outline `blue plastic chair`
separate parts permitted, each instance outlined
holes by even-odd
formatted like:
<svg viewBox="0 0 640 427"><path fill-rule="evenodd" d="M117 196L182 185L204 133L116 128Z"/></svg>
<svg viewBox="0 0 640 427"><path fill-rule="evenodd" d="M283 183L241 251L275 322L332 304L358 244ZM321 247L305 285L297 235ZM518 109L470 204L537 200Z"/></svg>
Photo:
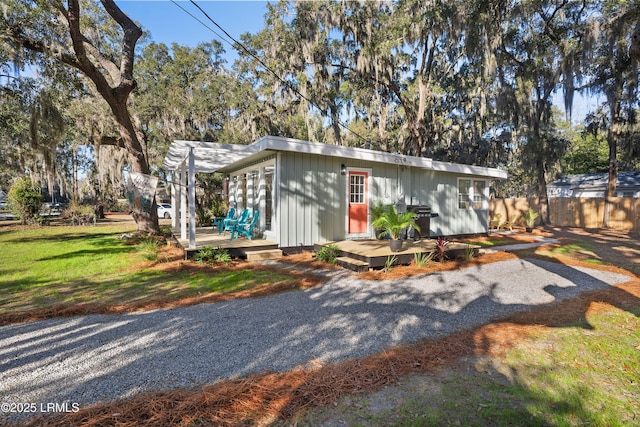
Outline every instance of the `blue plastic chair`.
<svg viewBox="0 0 640 427"><path fill-rule="evenodd" d="M216 218L215 217L212 225L214 229L216 225L218 226L219 234L221 234L223 230L224 223L226 220L230 220L234 218L236 211L236 209L232 207L229 210L226 217L222 218L220 217Z"/></svg>
<svg viewBox="0 0 640 427"><path fill-rule="evenodd" d="M258 222L259 218L259 211L255 211L253 218L249 221L242 222L238 222L234 227L232 232L231 239L232 240L240 234L245 236L251 241L253 237L253 231Z"/></svg>
<svg viewBox="0 0 640 427"><path fill-rule="evenodd" d="M233 232L235 226L240 223L244 223L248 220L250 213L249 209L244 208L241 212L238 218L236 219L225 219L223 222L223 232L229 231Z"/></svg>

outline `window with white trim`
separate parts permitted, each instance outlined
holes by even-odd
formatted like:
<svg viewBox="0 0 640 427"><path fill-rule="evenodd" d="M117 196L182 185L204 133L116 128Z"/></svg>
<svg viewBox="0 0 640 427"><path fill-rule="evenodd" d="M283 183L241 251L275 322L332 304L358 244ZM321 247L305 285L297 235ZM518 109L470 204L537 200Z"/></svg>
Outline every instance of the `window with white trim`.
<svg viewBox="0 0 640 427"><path fill-rule="evenodd" d="M365 176L360 174L350 174L350 204L365 204Z"/></svg>
<svg viewBox="0 0 640 427"><path fill-rule="evenodd" d="M469 202L470 204L471 184L471 180L465 179L458 179L458 205L459 209L467 209L470 207Z"/></svg>
<svg viewBox="0 0 640 427"><path fill-rule="evenodd" d="M477 210L482 209L486 206L484 202L485 198L485 194L486 182L484 181L473 181L473 191L472 195L473 203L473 209Z"/></svg>
<svg viewBox="0 0 640 427"><path fill-rule="evenodd" d="M487 198L486 196L487 184L486 180L478 180L468 179L458 179L458 209L472 209L476 210L487 209Z"/></svg>

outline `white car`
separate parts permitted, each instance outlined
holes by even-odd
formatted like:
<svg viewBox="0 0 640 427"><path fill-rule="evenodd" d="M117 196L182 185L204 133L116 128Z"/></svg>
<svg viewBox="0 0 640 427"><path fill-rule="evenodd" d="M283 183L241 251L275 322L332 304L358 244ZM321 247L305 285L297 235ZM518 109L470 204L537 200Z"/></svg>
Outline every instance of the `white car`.
<svg viewBox="0 0 640 427"><path fill-rule="evenodd" d="M158 204L157 207L158 218L162 218L169 219L171 218L171 214L172 206L169 204Z"/></svg>

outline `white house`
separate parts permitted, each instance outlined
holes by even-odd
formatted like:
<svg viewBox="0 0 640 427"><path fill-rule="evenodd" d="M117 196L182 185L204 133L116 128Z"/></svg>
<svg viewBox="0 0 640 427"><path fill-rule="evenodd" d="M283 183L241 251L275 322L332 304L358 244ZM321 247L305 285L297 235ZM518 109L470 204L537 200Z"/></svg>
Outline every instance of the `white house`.
<svg viewBox="0 0 640 427"><path fill-rule="evenodd" d="M172 204L176 210L172 216L175 227L179 226L183 240L189 235L190 247L195 247L195 205L187 200L195 201L195 172L220 172L227 176L227 193L230 206L260 211L260 231L266 239L277 242L282 249L312 245L318 242L375 237L371 223L370 206L378 201L396 205L400 211L412 206L428 206L438 217L431 219L429 236L484 233L488 232L488 204L490 180L507 179L507 172L498 169L435 161L428 158L407 156L366 149L338 146L279 137L267 136L247 146L203 142L175 141L169 149L162 167L173 175Z"/></svg>

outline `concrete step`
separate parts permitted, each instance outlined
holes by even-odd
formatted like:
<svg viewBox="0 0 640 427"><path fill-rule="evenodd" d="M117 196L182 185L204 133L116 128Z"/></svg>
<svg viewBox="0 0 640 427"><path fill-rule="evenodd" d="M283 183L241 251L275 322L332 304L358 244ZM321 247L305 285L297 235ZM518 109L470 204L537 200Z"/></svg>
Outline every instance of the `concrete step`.
<svg viewBox="0 0 640 427"><path fill-rule="evenodd" d="M337 258L337 264L342 267L358 272L363 272L369 270L369 266L368 262L346 256Z"/></svg>
<svg viewBox="0 0 640 427"><path fill-rule="evenodd" d="M248 261L270 260L281 259L283 254L281 249L268 249L266 250L257 250L251 251L249 250L245 251L246 256Z"/></svg>

